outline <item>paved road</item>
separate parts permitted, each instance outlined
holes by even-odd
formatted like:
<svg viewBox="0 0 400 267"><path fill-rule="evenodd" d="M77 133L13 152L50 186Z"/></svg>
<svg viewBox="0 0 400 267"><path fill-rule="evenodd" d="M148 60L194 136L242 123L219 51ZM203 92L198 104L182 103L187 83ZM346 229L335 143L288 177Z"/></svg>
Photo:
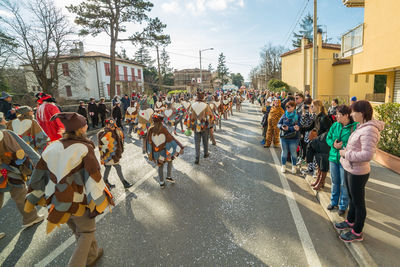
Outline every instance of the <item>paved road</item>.
<svg viewBox="0 0 400 267"><path fill-rule="evenodd" d="M105 253L97 266L308 266L356 266L355 261L338 237L327 217L303 179L290 174L280 175L274 160L279 157L280 150L265 149L259 145L260 133L259 123L261 116L255 105L245 104L244 110L223 123L223 130L216 134L218 147L211 146L211 156L207 159L201 158L200 165L194 166L193 137L179 136L186 148L183 156L174 161L173 175L177 183L162 190L156 181L156 168L147 162L141 153L140 140L127 140L126 151L121 162L127 179L136 184L130 191L125 191L112 170L111 182L118 184L113 192L119 202L112 212L98 218L96 235L100 246L104 247ZM62 266L66 264L74 248L73 239L68 228L64 226L49 235L45 235L45 223L20 233L21 220L13 202L7 200L0 214L0 230L8 234L0 242L0 262L5 266L30 266L37 265ZM42 208L41 213L47 212Z"/></svg>

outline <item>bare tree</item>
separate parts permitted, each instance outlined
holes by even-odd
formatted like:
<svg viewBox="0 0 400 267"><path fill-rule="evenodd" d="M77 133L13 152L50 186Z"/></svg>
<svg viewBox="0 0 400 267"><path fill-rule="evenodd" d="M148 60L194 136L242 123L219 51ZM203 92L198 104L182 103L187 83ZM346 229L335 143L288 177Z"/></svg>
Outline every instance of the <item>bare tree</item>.
<svg viewBox="0 0 400 267"><path fill-rule="evenodd" d="M17 45L12 37L9 36L4 32L0 29L0 72L6 67L9 62L9 60L12 56L14 53L15 48L16 50Z"/></svg>
<svg viewBox="0 0 400 267"><path fill-rule="evenodd" d="M40 87L46 92L57 96L58 92L59 78L58 67L62 60L62 55L67 54L69 43L68 38L73 32L71 27L66 17L62 14L61 10L55 7L53 1L49 0L15 1L9 0L0 0L0 8L9 13L11 17L0 17L0 21L3 23L3 27L18 46L15 51L15 55L21 63L26 64L30 67Z"/></svg>
<svg viewBox="0 0 400 267"><path fill-rule="evenodd" d="M277 79L281 79L281 54L283 54L285 50L283 46L273 46L269 44L264 47L260 53L261 61L260 68L265 75L266 77L265 78L267 82L271 79L273 78Z"/></svg>

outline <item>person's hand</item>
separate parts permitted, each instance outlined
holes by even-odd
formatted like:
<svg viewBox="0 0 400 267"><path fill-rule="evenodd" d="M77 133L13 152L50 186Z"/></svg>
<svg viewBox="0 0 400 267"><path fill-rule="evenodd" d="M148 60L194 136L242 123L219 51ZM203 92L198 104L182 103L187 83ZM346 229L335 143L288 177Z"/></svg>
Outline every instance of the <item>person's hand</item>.
<svg viewBox="0 0 400 267"><path fill-rule="evenodd" d="M16 112L16 110L15 109L11 109L10 112L11 114L15 114Z"/></svg>
<svg viewBox="0 0 400 267"><path fill-rule="evenodd" d="M342 140L341 142L338 142L336 139L333 145L336 149L341 149L343 145L343 144Z"/></svg>
<svg viewBox="0 0 400 267"><path fill-rule="evenodd" d="M346 150L344 149L340 150L339 149L340 156L344 158L345 156Z"/></svg>
<svg viewBox="0 0 400 267"><path fill-rule="evenodd" d="M300 127L297 125L294 126L295 131L299 131Z"/></svg>
<svg viewBox="0 0 400 267"><path fill-rule="evenodd" d="M287 131L288 130L288 126L287 125L283 125L282 128L283 130Z"/></svg>

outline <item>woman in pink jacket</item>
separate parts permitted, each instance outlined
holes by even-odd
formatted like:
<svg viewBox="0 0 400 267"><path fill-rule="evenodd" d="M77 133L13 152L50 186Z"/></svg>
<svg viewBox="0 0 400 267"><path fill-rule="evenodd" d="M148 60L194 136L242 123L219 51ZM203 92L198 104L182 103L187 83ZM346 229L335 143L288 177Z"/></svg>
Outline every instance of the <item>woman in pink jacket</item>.
<svg viewBox="0 0 400 267"><path fill-rule="evenodd" d="M380 121L373 119L373 109L371 105L368 101L362 100L353 103L351 107L352 111L351 115L355 122L360 122L356 129L350 136L346 147L339 151L341 156L340 162L345 170L345 180L349 196L350 203L347 218L345 221L335 224L335 227L340 230L352 229L350 231L341 233L340 237L344 242L363 241L362 231L366 217L365 194L365 186L368 180L370 172L370 163L376 151L377 144L380 138L380 132L384 127L384 123Z"/></svg>

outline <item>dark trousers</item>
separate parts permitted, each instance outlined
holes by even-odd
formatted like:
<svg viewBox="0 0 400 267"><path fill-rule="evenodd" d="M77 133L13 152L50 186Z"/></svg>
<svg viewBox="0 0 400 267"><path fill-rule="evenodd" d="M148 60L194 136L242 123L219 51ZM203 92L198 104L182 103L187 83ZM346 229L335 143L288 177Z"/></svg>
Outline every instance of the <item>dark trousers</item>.
<svg viewBox="0 0 400 267"><path fill-rule="evenodd" d="M200 157L200 147L201 139L203 143L204 155L207 155L208 153L208 145L209 133L209 129L208 129L201 132L195 132L194 137L195 143L196 159L199 159Z"/></svg>
<svg viewBox="0 0 400 267"><path fill-rule="evenodd" d="M113 164L115 165L105 165L105 171L103 177L104 181L107 183L108 183L108 177L111 170L111 167L113 166L117 172L119 178L122 183L126 180L125 179L122 172L122 168L120 164Z"/></svg>
<svg viewBox="0 0 400 267"><path fill-rule="evenodd" d="M93 128L97 127L98 123L98 115L93 115L95 116L89 116L91 117L92 125Z"/></svg>
<svg viewBox="0 0 400 267"><path fill-rule="evenodd" d="M367 212L366 213L365 198L365 186L369 178L369 174L363 175L354 175L346 171L345 172L345 180L349 198L349 209L347 217L348 222L354 223L353 230L357 233L361 233L364 226L365 221Z"/></svg>
<svg viewBox="0 0 400 267"><path fill-rule="evenodd" d="M104 114L100 114L100 118L102 127L106 126L105 125L105 123L106 115Z"/></svg>
<svg viewBox="0 0 400 267"><path fill-rule="evenodd" d="M163 184L164 182L164 174L163 172L165 163L164 163L158 167L158 171L160 183ZM173 167L172 161L168 161L167 164L167 178L171 178L172 172L172 165Z"/></svg>
<svg viewBox="0 0 400 267"><path fill-rule="evenodd" d="M183 117L179 117L177 121L175 121L175 125L174 128L175 126L174 130L176 131L178 125L179 123L181 127L181 131L183 131Z"/></svg>
<svg viewBox="0 0 400 267"><path fill-rule="evenodd" d="M300 154L302 159L304 160L306 158L307 146L308 145L305 141L303 136L300 140Z"/></svg>
<svg viewBox="0 0 400 267"><path fill-rule="evenodd" d="M263 133L262 131L263 140L266 140L266 134L268 129L268 125L264 127L263 128Z"/></svg>

